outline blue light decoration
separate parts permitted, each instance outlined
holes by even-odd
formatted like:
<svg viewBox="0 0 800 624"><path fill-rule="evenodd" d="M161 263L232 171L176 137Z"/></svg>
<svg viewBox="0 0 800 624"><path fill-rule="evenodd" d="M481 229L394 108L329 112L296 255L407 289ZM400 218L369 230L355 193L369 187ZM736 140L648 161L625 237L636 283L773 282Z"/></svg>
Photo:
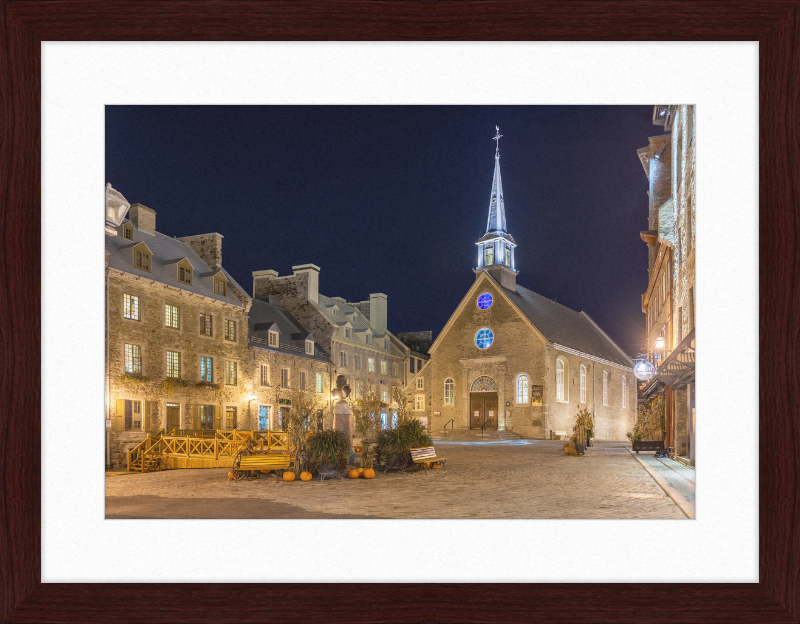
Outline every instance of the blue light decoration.
<svg viewBox="0 0 800 624"><path fill-rule="evenodd" d="M492 305L493 299L490 293L484 293L479 296L478 301L478 307L481 309L486 309Z"/></svg>
<svg viewBox="0 0 800 624"><path fill-rule="evenodd" d="M493 334L491 330L487 328L484 328L479 330L476 334L475 339L475 343L478 348L482 349L486 349L492 344L493 340Z"/></svg>

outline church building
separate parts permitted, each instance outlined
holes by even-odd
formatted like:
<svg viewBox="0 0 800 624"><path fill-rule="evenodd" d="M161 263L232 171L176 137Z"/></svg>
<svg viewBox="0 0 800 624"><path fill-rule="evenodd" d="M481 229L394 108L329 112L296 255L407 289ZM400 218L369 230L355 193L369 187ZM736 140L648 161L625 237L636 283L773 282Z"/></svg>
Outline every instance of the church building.
<svg viewBox="0 0 800 624"><path fill-rule="evenodd" d="M473 284L429 350L430 359L411 380L405 391L415 415L425 421L434 435L448 431L492 429L511 432L523 438L546 439L565 431L571 435L577 412L584 408L594 415L595 437L600 440L626 440L626 433L633 431L637 406L637 390L631 360L585 312L578 312L516 284L519 269L514 255L517 244L507 228L500 168L499 131L486 234L477 241L478 261Z"/></svg>

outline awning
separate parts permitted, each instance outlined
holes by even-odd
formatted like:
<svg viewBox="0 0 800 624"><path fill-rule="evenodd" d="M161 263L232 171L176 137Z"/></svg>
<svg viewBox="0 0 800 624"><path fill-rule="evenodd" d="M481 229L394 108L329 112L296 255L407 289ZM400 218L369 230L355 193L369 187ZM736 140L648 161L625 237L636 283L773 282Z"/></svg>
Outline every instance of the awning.
<svg viewBox="0 0 800 624"><path fill-rule="evenodd" d="M695 358L695 330L693 329L663 362L659 367L656 374L642 391L642 395L648 395L662 384L674 386L694 380Z"/></svg>

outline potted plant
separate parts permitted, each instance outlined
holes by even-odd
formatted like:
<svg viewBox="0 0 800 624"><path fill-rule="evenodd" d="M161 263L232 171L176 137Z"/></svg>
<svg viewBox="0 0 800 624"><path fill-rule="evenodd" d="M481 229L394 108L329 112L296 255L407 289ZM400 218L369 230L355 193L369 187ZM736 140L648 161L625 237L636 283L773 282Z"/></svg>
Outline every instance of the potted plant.
<svg viewBox="0 0 800 624"><path fill-rule="evenodd" d="M305 463L306 470L313 473L338 471L342 472L346 469L348 460L348 439L343 432L330 429L315 432L306 440L307 454L308 458Z"/></svg>

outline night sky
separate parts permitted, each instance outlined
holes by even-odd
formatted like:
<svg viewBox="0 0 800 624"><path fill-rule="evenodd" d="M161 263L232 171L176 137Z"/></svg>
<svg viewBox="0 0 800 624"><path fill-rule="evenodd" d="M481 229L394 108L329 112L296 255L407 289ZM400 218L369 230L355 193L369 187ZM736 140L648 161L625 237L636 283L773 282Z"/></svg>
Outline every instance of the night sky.
<svg viewBox="0 0 800 624"><path fill-rule="evenodd" d="M651 123L653 106L106 106L106 179L132 203L142 203L157 211L157 231L176 237L217 231L223 235L223 265L251 295L253 270L276 269L280 275L290 274L292 265L313 263L321 267L319 292L353 301L367 300L372 292L387 293L389 329L395 332L433 330L436 337L474 280L478 240L486 231L494 158L495 124L500 126L501 167L508 229L516 241L517 283L590 316L632 357L644 349L644 320L639 299L647 283L647 250L638 233L647 229L648 183L635 151L664 129Z"/></svg>

